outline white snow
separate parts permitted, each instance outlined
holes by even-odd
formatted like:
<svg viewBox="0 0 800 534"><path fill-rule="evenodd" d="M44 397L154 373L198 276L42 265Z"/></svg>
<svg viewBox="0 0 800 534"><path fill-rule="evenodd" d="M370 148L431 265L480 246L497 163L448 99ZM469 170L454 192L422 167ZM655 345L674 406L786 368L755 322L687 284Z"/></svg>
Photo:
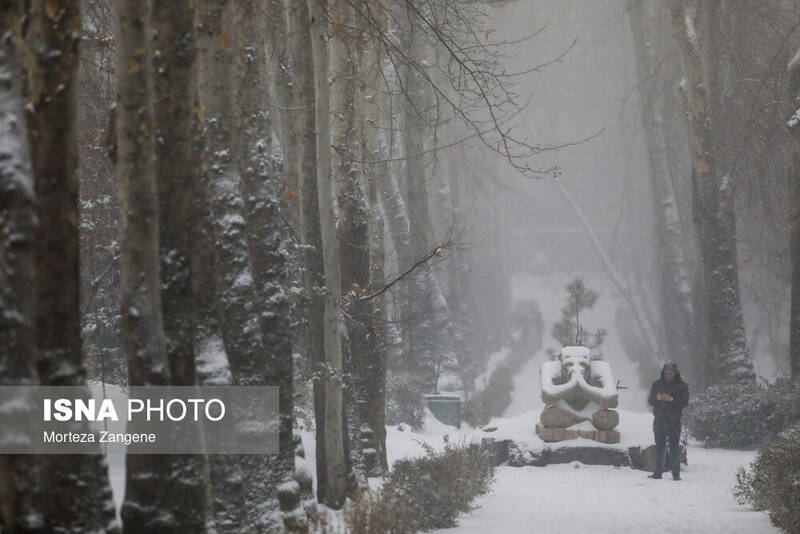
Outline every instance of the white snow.
<svg viewBox="0 0 800 534"><path fill-rule="evenodd" d="M201 341L198 345L198 352L196 360L197 368L197 373L201 377L203 385L228 385L232 383L232 379L228 365L227 356L225 352L222 339L218 335L214 334Z"/></svg>
<svg viewBox="0 0 800 534"><path fill-rule="evenodd" d="M476 500L476 510L459 517L459 527L434 531L443 534L525 533L570 534L664 533L664 532L746 534L779 532L770 524L766 514L735 504L731 493L737 468L753 461L756 452L704 448L690 444L688 448L688 466L682 466L683 481L674 483L667 474L663 480L649 480L646 472L623 467L585 465L577 462L536 467L498 466L492 492ZM465 426L460 430L437 421L427 411L424 430L415 433L406 425L387 427L387 452L390 465L399 459L424 456L423 442L440 450L447 439L450 443L469 442L485 437L513 440L516 444L534 449L546 446L535 434L533 428L539 416L539 408L520 415L493 419L488 426L496 426L498 430L488 433ZM652 417L651 413L620 410L621 443L612 447L626 448L630 446L652 444ZM307 455L302 464L313 467L313 434L306 432L302 436ZM579 439L561 443L557 446L602 446L593 441ZM329 521L337 525L343 524L339 513L326 511ZM378 488L380 484L371 479L371 487Z"/></svg>
<svg viewBox="0 0 800 534"><path fill-rule="evenodd" d="M478 509L459 518L460 527L436 531L441 533L464 534L541 532L550 534L565 533L663 533L668 532L691 533L761 533L778 532L769 522L766 514L735 504L731 495L736 467L752 460L753 452L706 449L690 446L688 452L689 466L684 466L683 481L674 483L668 476L661 480L647 479L646 473L624 467L592 466L575 463L540 467L498 467L496 473L496 482L491 493L478 499Z"/></svg>

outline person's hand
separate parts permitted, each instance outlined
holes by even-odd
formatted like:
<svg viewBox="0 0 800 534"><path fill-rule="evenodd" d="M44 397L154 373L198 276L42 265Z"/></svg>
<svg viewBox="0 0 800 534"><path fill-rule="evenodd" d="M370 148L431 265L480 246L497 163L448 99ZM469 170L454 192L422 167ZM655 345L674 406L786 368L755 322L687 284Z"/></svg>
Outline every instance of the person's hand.
<svg viewBox="0 0 800 534"><path fill-rule="evenodd" d="M672 401L673 399L669 394L665 393L658 393L656 397L657 400L664 401Z"/></svg>

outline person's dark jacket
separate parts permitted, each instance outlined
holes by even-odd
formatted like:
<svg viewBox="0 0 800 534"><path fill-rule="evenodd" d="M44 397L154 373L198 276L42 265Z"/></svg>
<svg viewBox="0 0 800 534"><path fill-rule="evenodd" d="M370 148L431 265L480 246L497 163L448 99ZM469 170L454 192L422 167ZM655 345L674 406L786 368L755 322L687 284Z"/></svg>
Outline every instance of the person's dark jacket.
<svg viewBox="0 0 800 534"><path fill-rule="evenodd" d="M675 363L666 363L662 369L661 374L661 378L652 384L648 400L649 404L654 407L654 416L656 420L662 420L679 421L681 417L683 409L688 405L689 398L688 385L682 380ZM675 373L672 381L668 382L664 379L664 371L669 368ZM673 400L669 401L656 400L658 393L665 393L670 395Z"/></svg>

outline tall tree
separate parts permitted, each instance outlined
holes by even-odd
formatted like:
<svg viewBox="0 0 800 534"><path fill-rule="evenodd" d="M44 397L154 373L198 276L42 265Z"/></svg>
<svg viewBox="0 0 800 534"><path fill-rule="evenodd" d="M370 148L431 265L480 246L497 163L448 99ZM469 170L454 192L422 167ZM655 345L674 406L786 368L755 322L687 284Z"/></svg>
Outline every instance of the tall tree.
<svg viewBox="0 0 800 534"><path fill-rule="evenodd" d="M342 351L340 331L341 311L340 307L341 287L341 274L339 244L336 232L336 218L334 210L334 192L330 130L330 92L328 74L328 47L327 0L308 0L309 9L314 87L317 177L320 228L325 280L324 310L323 325L326 374L325 378L324 431L326 470L321 501L334 508L340 508L344 503L346 495L346 473L342 413Z"/></svg>
<svg viewBox="0 0 800 534"><path fill-rule="evenodd" d="M159 204L159 238L162 292L161 300L167 360L169 364L170 384L180 386L194 386L197 382L195 354L196 327L193 311L195 299L192 289L192 205L194 186L200 177L201 167L196 151L199 128L197 117L196 29L194 25L195 11L192 0L153 0L151 11L154 126L157 142L155 146L155 172ZM205 528L205 509L207 485L203 470L203 459L197 455L180 455L175 458L174 467L177 475L171 479L175 492L180 498L171 509L183 527L201 533Z"/></svg>
<svg viewBox="0 0 800 534"><path fill-rule="evenodd" d="M201 8L200 55L200 100L204 126L204 171L199 193L207 203L217 249L215 283L218 292L219 328L233 383L237 385L281 385L280 453L274 458L267 454L212 459L216 528L223 531L279 532L283 530L282 516L277 514L279 486L292 476L294 454L290 421L286 418L292 412L291 387L284 388L292 368L286 318L288 306L285 290L284 258L278 228L275 184L268 179L268 125L260 124L266 119L266 104L262 77L266 65L264 49L265 32L259 3L242 0L234 3L223 1L206 2ZM240 417L256 419L262 415L245 409ZM236 106L234 102L237 96L248 101Z"/></svg>
<svg viewBox="0 0 800 534"><path fill-rule="evenodd" d="M162 319L159 244L159 212L154 157L154 126L151 93L152 84L150 56L148 52L148 3L119 2L115 5L117 29L117 156L120 177L122 274L121 297L123 344L128 363L128 384L135 386L162 386L170 383L169 366ZM180 467L186 458L170 455L126 455L126 491L121 513L124 532L180 532L191 522L200 531L203 525L194 514L187 516L184 481Z"/></svg>
<svg viewBox="0 0 800 534"><path fill-rule="evenodd" d="M76 0L33 0L25 4L21 43L28 136L35 187L37 227L35 251L35 332L39 378L42 385L86 386L86 376L81 354L78 251L78 192L75 83L80 31L80 3ZM61 455L42 455L42 510L51 531L100 532L117 530L105 459L98 454L66 457Z"/></svg>
<svg viewBox="0 0 800 534"><path fill-rule="evenodd" d="M202 158L203 170L200 181L195 188L195 194L202 206L204 239L215 250L213 270L201 269L198 274L212 278L217 295L209 295L210 312L220 314L213 319L218 330L231 375L236 362L246 365L259 349L258 330L247 307L253 296L253 282L248 258L241 198L239 194L239 176L233 155L233 67L234 57L233 4L224 0L211 0L198 6L198 68L199 74L198 89L202 127ZM237 529L252 531L257 511L245 505L246 482L240 469L239 457L215 456L209 459L213 501L213 514L216 528L224 532L233 532Z"/></svg>
<svg viewBox="0 0 800 534"><path fill-rule="evenodd" d="M790 369L792 378L800 380L800 49L789 63L787 82L787 101L793 112L788 123L792 139L790 172L789 176L792 214L790 212L790 250L792 270L791 275L790 343Z"/></svg>
<svg viewBox="0 0 800 534"><path fill-rule="evenodd" d="M20 73L17 58L17 42L14 34L20 19L19 2L3 0L0 4L0 189L3 193L0 202L0 320L0 386L19 385L32 385L37 384L35 340L33 327L35 267L34 258L36 226L33 186L23 113ZM40 485L37 457L28 455L2 455L0 459L0 531L16 532L45 533L48 529L41 508ZM23 421L37 417L32 406L26 412L14 414ZM8 427L3 429L4 437L14 439L15 429Z"/></svg>
<svg viewBox="0 0 800 534"><path fill-rule="evenodd" d="M369 266L367 287L371 289L382 288L386 282L385 272L384 223L378 195L378 182L387 168L386 164L377 163L380 159L382 108L384 104L383 78L380 65L383 54L365 35L360 46L362 53L357 68L357 96L356 109L358 114L360 143L360 160L367 163L362 164L362 190L366 187L366 206L368 210L367 237L368 258L365 262ZM364 458L369 476L388 469L385 422L386 389L387 327L385 301L382 295L374 298L364 307L360 308L367 346L362 360L363 372L356 376L356 404L359 414L360 431ZM375 17L380 28L384 31L387 23L384 2L362 5L360 9ZM343 275L343 288L347 291L347 284Z"/></svg>
<svg viewBox="0 0 800 534"><path fill-rule="evenodd" d="M627 12L634 40L639 91L641 98L641 119L645 134L656 219L656 238L659 244L661 289L660 293L661 313L664 323L663 336L669 356L686 370L685 376L697 384L701 382L703 352L698 334L698 312L692 301L692 280L689 272L686 242L679 211L676 173L680 166L674 161L682 156L679 129L685 130L683 123L676 120L674 110L680 107L677 95L677 79L679 74L665 58L673 43L670 36L667 13L668 6L663 3L645 0L627 0Z"/></svg>
<svg viewBox="0 0 800 534"><path fill-rule="evenodd" d="M344 369L350 383L345 383L344 398L350 465L347 470L358 480L363 480L365 473L363 447L361 431L365 422L367 397L366 378L370 355L370 343L367 337L367 321L370 305L359 298L369 283L370 258L368 237L369 213L358 164L360 147L356 111L356 69L359 61L360 45L357 33L349 29L354 27L354 9L347 1L335 0L331 4L331 20L334 30L329 40L331 79L330 84L332 145L334 149L332 170L340 216L338 231L340 246L342 294L344 294L346 307L347 347ZM370 430L365 428L365 434L369 436Z"/></svg>
<svg viewBox="0 0 800 534"><path fill-rule="evenodd" d="M430 214L428 188L428 163L431 156L426 153L426 142L432 127L437 126L437 106L432 77L427 71L430 64L427 30L435 34L437 29L432 29L428 26L433 6L414 2L406 2L398 8L395 16L400 34L398 85L400 92L402 117L400 138L405 152L405 170L397 179L404 202L408 231L407 237L392 230L392 236L399 253L399 271L403 272L412 266L432 248L432 219ZM433 392L436 362L441 355L452 355L452 338L453 330L448 307L440 286L429 264L425 263L419 266L417 272L404 279L400 305L404 342L408 344L405 366L407 375L398 391L403 417L416 426L422 423L422 393ZM399 220L390 221L389 228L400 229Z"/></svg>
<svg viewBox="0 0 800 534"><path fill-rule="evenodd" d="M720 0L693 3L686 9L683 0L673 0L671 6L671 25L683 64L685 98L684 103L688 119L689 142L692 165L693 217L698 239L706 293L708 297L708 335L710 355L709 381L752 381L755 376L746 338L739 289L736 234L736 217L733 200L734 178L719 172L719 152L714 137L716 111L724 104L720 101L719 61L720 23Z"/></svg>
<svg viewBox="0 0 800 534"><path fill-rule="evenodd" d="M293 371L286 249L280 210L281 184L271 162L271 121L268 92L264 86L268 84L266 52L267 28L262 3L255 0L236 0L233 25L236 29L235 90L236 154L246 226L247 247L255 286L254 306L258 313L261 331L262 353L244 373L233 369L239 383L278 386L280 419L279 434L279 451L276 457L252 457L250 466L262 480L263 496L276 508L280 489L285 494L291 493L286 483L291 480L294 473L293 408ZM285 522L288 528L304 528L305 516L302 509L295 510L297 503L292 499L281 499Z"/></svg>
<svg viewBox="0 0 800 534"><path fill-rule="evenodd" d="M282 119L282 128L287 132L282 136L287 142L286 157L294 155L296 159L287 161L287 167L294 167L299 189L299 214L303 252L304 280L306 303L307 356L313 367L313 378L316 452L317 495L319 502L325 502L326 477L328 472L325 433L325 345L323 328L325 304L324 296L325 276L320 220L319 198L317 180L317 153L314 76L312 56L307 52L311 49L310 18L308 2L286 0L286 31L291 75L293 80L291 95L291 120Z"/></svg>

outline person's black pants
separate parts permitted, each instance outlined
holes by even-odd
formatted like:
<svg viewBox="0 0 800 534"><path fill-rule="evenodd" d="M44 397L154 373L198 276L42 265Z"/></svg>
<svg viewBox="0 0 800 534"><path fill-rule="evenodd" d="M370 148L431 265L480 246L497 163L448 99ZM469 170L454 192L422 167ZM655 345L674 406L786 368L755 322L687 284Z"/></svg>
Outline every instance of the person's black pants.
<svg viewBox="0 0 800 534"><path fill-rule="evenodd" d="M680 419L668 419L658 418L654 420L653 429L655 438L656 450L656 459L655 474L659 475L664 471L667 466L674 476L678 476L680 472L680 445L681 423ZM667 444L669 444L669 457L666 461L670 462L665 466L665 449Z"/></svg>

